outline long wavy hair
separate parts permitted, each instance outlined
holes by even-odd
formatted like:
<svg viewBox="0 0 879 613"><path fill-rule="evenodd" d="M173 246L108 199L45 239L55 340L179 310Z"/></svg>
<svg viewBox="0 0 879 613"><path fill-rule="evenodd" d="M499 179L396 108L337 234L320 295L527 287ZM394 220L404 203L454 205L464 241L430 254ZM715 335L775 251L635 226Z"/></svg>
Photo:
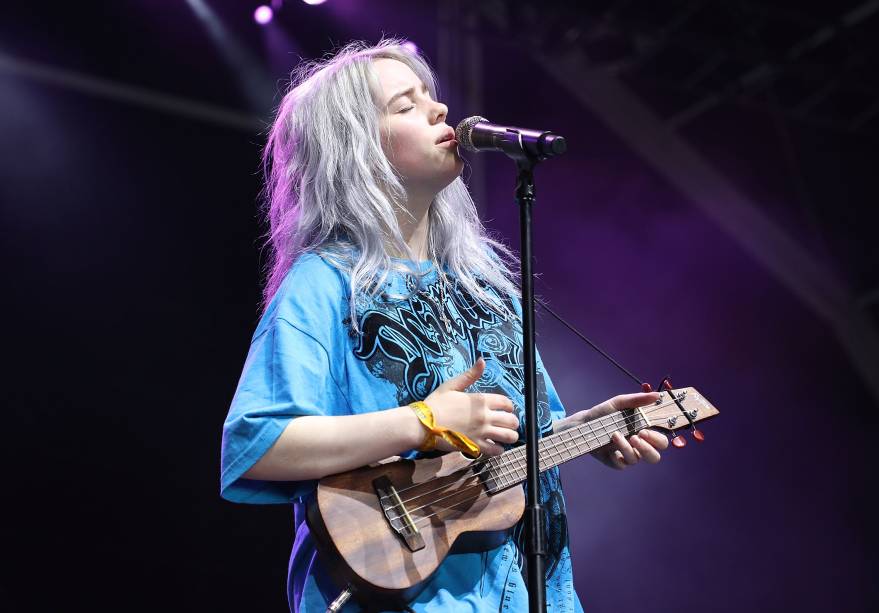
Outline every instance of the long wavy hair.
<svg viewBox="0 0 879 613"><path fill-rule="evenodd" d="M390 271L398 267L391 254L414 258L399 229L396 213L405 211L406 195L399 176L382 151L382 115L377 94L378 81L371 65L378 58L395 59L407 65L426 84L433 99L438 100L435 75L423 58L395 39L384 39L374 46L355 41L323 60L303 63L294 71L288 88L279 105L262 156L265 185L262 193L263 211L268 227L265 246L269 248L263 295L263 310L269 304L295 260L304 252L314 252L350 275L350 314L353 327L357 330L355 301L362 292L377 293ZM518 296L510 249L486 233L466 186L459 177L436 195L429 209L428 255L480 303L504 311L508 310L486 284L507 295Z"/></svg>

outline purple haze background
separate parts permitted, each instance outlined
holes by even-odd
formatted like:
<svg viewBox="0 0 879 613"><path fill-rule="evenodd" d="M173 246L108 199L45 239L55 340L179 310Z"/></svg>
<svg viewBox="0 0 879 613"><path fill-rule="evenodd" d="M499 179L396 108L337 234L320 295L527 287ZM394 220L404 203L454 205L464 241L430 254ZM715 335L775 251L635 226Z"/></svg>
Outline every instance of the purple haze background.
<svg viewBox="0 0 879 613"><path fill-rule="evenodd" d="M260 136L105 100L0 72L0 189L8 330L5 443L10 501L0 533L8 548L0 583L0 605L13 610L52 610L82 599L96 609L154 609L282 610L290 530L289 508L232 506L217 497L219 431L256 322L260 260L256 212ZM477 112L496 122L557 130L569 139L569 153L538 168L534 239L539 295L630 369L654 384L667 373L677 386L695 386L722 411L704 426L707 442L665 452L661 464L614 472L587 458L563 466L577 590L587 611L867 611L875 601L875 505L870 494L875 405L828 326L532 63L517 41L486 40L484 109L450 109L450 124ZM0 48L4 53L242 110L248 99L186 7L137 2L105 8L8 6L0 23ZM267 41L253 25L250 3L212 2L218 13L280 79L300 54L312 58L351 38L375 40L384 33L409 37L436 61L435 3L330 1L319 7L285 6L287 30ZM686 135L795 238L854 282L799 208L774 123L761 115L727 107L705 114ZM548 316L538 312L538 346L568 411L585 408L635 385ZM846 203L872 204L868 156L846 176L816 139L800 134L815 169L827 156L827 175L813 177L816 198L839 198L842 217ZM481 204L487 226L515 247L519 241L511 162L500 156L487 156L488 198Z"/></svg>
<svg viewBox="0 0 879 613"><path fill-rule="evenodd" d="M706 442L666 451L659 466L638 466L619 473L587 459L562 467L568 503L577 590L587 610L694 610L731 611L797 608L804 611L857 610L871 581L864 565L863 512L852 495L869 460L867 432L845 428L846 409L831 401L834 389L869 397L849 370L830 330L713 223L565 95L564 90L507 49L506 62L490 57L487 66L506 66L513 74L490 74L491 99L506 101L489 117L495 122L558 130L571 142L568 155L538 167L534 238L539 295L635 374L655 384L668 373L676 386L695 386L720 409L720 417L705 424ZM546 314L538 313L539 347L568 412L589 407L614 394L637 391L632 382ZM489 162L488 225L516 245L519 219L512 200L514 166L500 155ZM762 148L757 123L752 148ZM527 77L527 89L509 85ZM830 417L843 413L843 424Z"/></svg>

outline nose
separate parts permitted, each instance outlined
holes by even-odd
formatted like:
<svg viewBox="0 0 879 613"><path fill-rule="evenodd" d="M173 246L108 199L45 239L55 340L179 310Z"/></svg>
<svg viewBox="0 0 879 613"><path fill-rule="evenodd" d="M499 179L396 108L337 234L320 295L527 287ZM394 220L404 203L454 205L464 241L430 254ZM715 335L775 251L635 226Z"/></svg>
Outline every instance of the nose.
<svg viewBox="0 0 879 613"><path fill-rule="evenodd" d="M440 102L436 102L433 106L431 118L431 123L435 124L443 122L447 118L448 109L446 105Z"/></svg>

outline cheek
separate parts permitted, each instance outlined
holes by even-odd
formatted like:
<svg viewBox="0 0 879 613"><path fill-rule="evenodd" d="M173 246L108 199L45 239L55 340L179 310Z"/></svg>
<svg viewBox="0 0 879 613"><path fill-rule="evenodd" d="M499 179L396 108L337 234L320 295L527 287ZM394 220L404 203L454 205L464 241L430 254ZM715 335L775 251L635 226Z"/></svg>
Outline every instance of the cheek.
<svg viewBox="0 0 879 613"><path fill-rule="evenodd" d="M421 144L405 131L398 130L390 134L390 140L383 143L383 149L389 161L403 177L410 177L417 176L424 172L425 154L420 148Z"/></svg>

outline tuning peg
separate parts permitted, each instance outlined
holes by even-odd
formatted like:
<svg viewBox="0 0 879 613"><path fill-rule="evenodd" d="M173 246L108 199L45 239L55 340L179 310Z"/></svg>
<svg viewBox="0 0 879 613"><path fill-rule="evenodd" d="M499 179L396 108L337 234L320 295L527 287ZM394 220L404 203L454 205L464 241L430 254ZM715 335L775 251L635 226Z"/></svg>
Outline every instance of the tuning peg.
<svg viewBox="0 0 879 613"><path fill-rule="evenodd" d="M703 433L699 430L694 427L692 430L692 435L695 440L699 442L704 442L705 438Z"/></svg>
<svg viewBox="0 0 879 613"><path fill-rule="evenodd" d="M686 440L683 435L678 434L677 435L673 429L671 433L673 435L672 442L673 446L677 448L682 448L686 446Z"/></svg>
<svg viewBox="0 0 879 613"><path fill-rule="evenodd" d="M671 392L673 388L671 382L669 378L665 378L662 383L662 387L666 390Z"/></svg>
<svg viewBox="0 0 879 613"><path fill-rule="evenodd" d="M641 384L642 392L645 393L649 393L653 391L652 387L648 382L647 384L646 382Z"/></svg>

